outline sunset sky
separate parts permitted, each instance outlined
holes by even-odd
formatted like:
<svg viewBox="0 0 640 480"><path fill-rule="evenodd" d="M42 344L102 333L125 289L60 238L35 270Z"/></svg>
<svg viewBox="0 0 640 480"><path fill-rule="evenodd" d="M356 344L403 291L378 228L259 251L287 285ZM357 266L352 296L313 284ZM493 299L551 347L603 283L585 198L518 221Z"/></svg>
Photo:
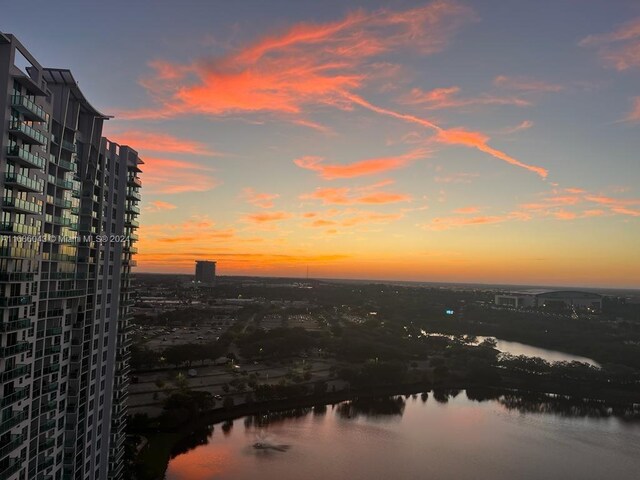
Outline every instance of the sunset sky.
<svg viewBox="0 0 640 480"><path fill-rule="evenodd" d="M28 15L22 2L3 2L0 30L17 35L44 66L70 68L85 94L98 109L117 118L108 121L107 137L137 149L145 161L138 272L192 272L195 259L216 259L220 275L302 276L320 277L529 284L640 287L640 4L637 0L439 1L249 1L164 1L55 2L31 0Z"/></svg>

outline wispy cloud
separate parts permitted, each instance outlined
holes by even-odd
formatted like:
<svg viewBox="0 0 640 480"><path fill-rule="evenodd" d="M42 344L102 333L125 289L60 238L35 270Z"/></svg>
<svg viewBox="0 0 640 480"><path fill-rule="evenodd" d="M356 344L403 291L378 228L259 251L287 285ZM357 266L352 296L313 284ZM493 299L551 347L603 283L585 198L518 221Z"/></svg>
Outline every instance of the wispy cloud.
<svg viewBox="0 0 640 480"><path fill-rule="evenodd" d="M220 183L212 176L212 169L193 162L178 160L159 158L153 158L145 157L144 174L145 187L152 193L158 193L173 194L189 192L201 192L211 190Z"/></svg>
<svg viewBox="0 0 640 480"><path fill-rule="evenodd" d="M395 156L380 157L362 160L348 164L328 164L324 163L325 158L314 156L305 156L294 160L294 163L299 167L318 172L319 176L327 180L343 178L351 178L370 175L380 174L388 171L402 168L419 159L424 158L430 154L426 149L417 149L407 153Z"/></svg>
<svg viewBox="0 0 640 480"><path fill-rule="evenodd" d="M632 98L632 107L630 111L626 117L625 116L625 121L632 122L636 122L640 121L640 96Z"/></svg>
<svg viewBox="0 0 640 480"><path fill-rule="evenodd" d="M273 212L261 212L244 215L243 220L246 222L260 224L269 223L273 223L288 219L293 217L293 214L283 211L277 211Z"/></svg>
<svg viewBox="0 0 640 480"><path fill-rule="evenodd" d="M540 80L533 79L526 77L513 77L502 75L500 75L494 78L494 85L500 87L521 92L559 92L564 90L564 86Z"/></svg>
<svg viewBox="0 0 640 480"><path fill-rule="evenodd" d="M152 212L160 212L164 211L173 210L177 208L177 206L168 202L162 201L152 201L146 209L147 211Z"/></svg>
<svg viewBox="0 0 640 480"><path fill-rule="evenodd" d="M519 124L512 127L508 127L500 131L499 133L507 135L510 134L516 133L522 131L527 130L533 127L534 123L533 121L528 120L524 120Z"/></svg>
<svg viewBox="0 0 640 480"><path fill-rule="evenodd" d="M128 145L140 152L159 152L208 156L220 155L220 154L208 148L205 144L192 140L179 138L169 134L157 132L151 132L139 130L128 130L114 133L113 136L120 145Z"/></svg>
<svg viewBox="0 0 640 480"><path fill-rule="evenodd" d="M494 95L484 94L474 97L461 97L457 94L462 90L457 86L442 88L438 88L428 91L424 91L419 88L412 89L410 93L402 98L402 103L421 106L430 110L435 110L466 107L484 105L507 105L523 107L531 105L530 101L513 96L504 97Z"/></svg>
<svg viewBox="0 0 640 480"><path fill-rule="evenodd" d="M242 197L249 203L255 206L266 209L274 207L274 201L281 196L278 194L260 193L256 192L253 188L247 187L242 191Z"/></svg>
<svg viewBox="0 0 640 480"><path fill-rule="evenodd" d="M301 195L299 199L306 200L319 200L324 204L344 205L365 204L373 205L378 204L385 204L411 201L411 196L406 194L381 191L374 191L370 190L360 191L346 187L339 188L317 188L314 192Z"/></svg>
<svg viewBox="0 0 640 480"><path fill-rule="evenodd" d="M579 45L586 47L595 47L604 64L617 70L622 71L632 68L636 68L640 67L640 16L627 22L611 32L602 34L590 35L581 40Z"/></svg>

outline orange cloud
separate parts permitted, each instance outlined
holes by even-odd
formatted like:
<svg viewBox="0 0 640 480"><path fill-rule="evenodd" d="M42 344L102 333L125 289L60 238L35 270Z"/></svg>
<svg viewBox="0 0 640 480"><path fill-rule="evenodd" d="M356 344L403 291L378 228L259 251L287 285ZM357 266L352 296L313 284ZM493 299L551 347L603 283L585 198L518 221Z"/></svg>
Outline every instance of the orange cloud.
<svg viewBox="0 0 640 480"><path fill-rule="evenodd" d="M458 128L445 130L440 129L437 136L438 140L444 143L458 145L463 145L469 147L475 148L510 164L533 172L544 178L549 174L545 168L526 164L488 145L489 137L478 132L473 132Z"/></svg>
<svg viewBox="0 0 640 480"><path fill-rule="evenodd" d="M628 114L625 119L626 121L635 122L640 121L640 96L638 97L633 98L633 103L631 111Z"/></svg>
<svg viewBox="0 0 640 480"><path fill-rule="evenodd" d="M276 222L288 219L292 217L292 214L282 211L277 211L275 212L264 212L246 215L243 217L245 221L259 224L264 223L269 223Z"/></svg>
<svg viewBox="0 0 640 480"><path fill-rule="evenodd" d="M473 106L482 105L499 105L528 106L532 104L529 101L515 97L503 97L493 96L485 94L477 97L463 98L459 98L460 87L454 86L451 87L434 89L426 92L418 88L412 89L409 95L403 97L403 103L422 106L432 110Z"/></svg>
<svg viewBox="0 0 640 480"><path fill-rule="evenodd" d="M323 157L311 156L305 156L294 160L294 163L299 167L318 172L321 177L328 180L342 178L351 178L377 174L401 168L409 164L418 159L423 158L428 154L426 150L422 149L418 149L402 155L387 157L382 157L358 161L353 163L344 165L334 164L323 164Z"/></svg>
<svg viewBox="0 0 640 480"><path fill-rule="evenodd" d="M459 214L474 214L479 212L481 208L474 206L468 206L470 207L465 207L456 209L455 208L454 213Z"/></svg>
<svg viewBox="0 0 640 480"><path fill-rule="evenodd" d="M171 194L189 192L198 192L207 191L212 189L219 184L214 178L210 176L212 169L193 162L178 160L145 157L145 167L144 171L145 191L153 193L162 193Z"/></svg>
<svg viewBox="0 0 640 480"><path fill-rule="evenodd" d="M147 211L152 212L159 212L164 211L173 210L177 208L176 205L163 201L153 201L152 203L151 201L149 207L146 208Z"/></svg>
<svg viewBox="0 0 640 480"><path fill-rule="evenodd" d="M558 92L564 89L563 85L549 83L543 81L535 80L524 77L512 77L501 75L494 78L494 85L504 88L524 92Z"/></svg>
<svg viewBox="0 0 640 480"><path fill-rule="evenodd" d="M352 189L344 186L339 188L317 188L314 192L301 195L299 199L308 200L321 200L323 204L351 205L356 204L385 204L411 201L411 196L404 194L379 191L373 191L365 194L360 193L352 194Z"/></svg>
<svg viewBox="0 0 640 480"><path fill-rule="evenodd" d="M468 147L475 148L507 163L533 172L544 178L548 175L548 171L541 167L526 164L512 157L507 154L488 145L489 137L479 132L467 131L463 129L444 129L431 121L412 115L405 114L386 109L372 104L361 97L345 92L343 95L356 104L375 112L403 120L409 122L418 124L437 132L436 141L443 143L455 145L463 145Z"/></svg>
<svg viewBox="0 0 640 480"><path fill-rule="evenodd" d="M173 153L198 155L211 156L220 154L211 150L205 145L199 142L183 139L164 133L148 132L137 130L131 130L113 134L114 137L117 138L120 145L129 145L138 151L143 152L147 151Z"/></svg>
<svg viewBox="0 0 640 480"><path fill-rule="evenodd" d="M515 126L503 129L500 133L505 134L511 134L519 132L525 130L529 129L534 126L534 122L527 120L525 120L519 124Z"/></svg>
<svg viewBox="0 0 640 480"><path fill-rule="evenodd" d="M274 203L273 201L281 196L277 194L259 193L254 191L252 188L248 187L243 190L243 196L246 201L251 204L257 206L261 208L274 208Z"/></svg>
<svg viewBox="0 0 640 480"><path fill-rule="evenodd" d="M502 223L514 219L526 219L526 217L517 213L512 213L505 215L482 216L466 217L462 216L448 217L437 217L432 219L431 223L423 226L426 229L438 231L446 230L459 227L481 225Z"/></svg>
<svg viewBox="0 0 640 480"><path fill-rule="evenodd" d="M126 112L122 116L129 118L166 118L184 114L222 115L246 112L267 112L283 114L299 121L305 104L321 104L338 106L342 103L340 92L353 90L362 86L373 67L365 61L381 54L402 48L411 48L423 54L430 54L442 50L456 30L475 16L469 8L452 1L437 1L428 5L398 12L382 9L372 12L358 10L339 21L322 24L300 23L281 33L261 39L224 57L206 59L186 65L160 61L150 64L155 73L141 82L153 95L159 104L156 108Z"/></svg>
<svg viewBox="0 0 640 480"><path fill-rule="evenodd" d="M640 67L640 17L629 21L612 32L598 35L591 35L580 41L579 45L587 47L596 47L600 57L606 65L622 71L632 68Z"/></svg>

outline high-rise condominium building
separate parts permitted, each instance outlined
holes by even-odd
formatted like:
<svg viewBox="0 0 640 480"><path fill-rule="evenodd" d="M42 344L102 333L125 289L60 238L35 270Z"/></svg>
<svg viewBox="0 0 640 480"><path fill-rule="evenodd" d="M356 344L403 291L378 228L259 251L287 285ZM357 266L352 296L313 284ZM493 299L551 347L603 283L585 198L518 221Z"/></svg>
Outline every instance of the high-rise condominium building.
<svg viewBox="0 0 640 480"><path fill-rule="evenodd" d="M0 34L0 221L0 480L27 479L104 479L121 477L128 375L130 295L129 277L135 247L140 183L138 176L141 160L132 148L117 145L102 137L103 122L108 118L93 107L84 96L69 70L43 68L14 36Z"/></svg>
<svg viewBox="0 0 640 480"><path fill-rule="evenodd" d="M195 282L198 283L215 284L216 266L216 261L196 261L195 274Z"/></svg>

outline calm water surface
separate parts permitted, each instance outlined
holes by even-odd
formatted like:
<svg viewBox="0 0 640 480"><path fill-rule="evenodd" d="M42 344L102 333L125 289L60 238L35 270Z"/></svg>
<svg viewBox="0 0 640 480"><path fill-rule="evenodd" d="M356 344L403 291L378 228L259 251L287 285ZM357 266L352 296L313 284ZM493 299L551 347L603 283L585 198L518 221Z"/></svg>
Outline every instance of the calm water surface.
<svg viewBox="0 0 640 480"><path fill-rule="evenodd" d="M255 480L307 479L312 480L342 479L357 480L398 479L483 479L500 480L525 479L636 480L640 471L640 424L609 418L570 417L552 413L524 413L506 407L504 402L494 400L482 402L471 401L463 391L454 398L435 400L431 393L425 402L420 396L387 400L391 405L368 409L346 403L296 417L266 420L253 417L238 419L224 431L221 425L216 425L206 444L172 458L166 473L168 480L216 479ZM259 450L252 446L257 443L289 446L285 451Z"/></svg>

